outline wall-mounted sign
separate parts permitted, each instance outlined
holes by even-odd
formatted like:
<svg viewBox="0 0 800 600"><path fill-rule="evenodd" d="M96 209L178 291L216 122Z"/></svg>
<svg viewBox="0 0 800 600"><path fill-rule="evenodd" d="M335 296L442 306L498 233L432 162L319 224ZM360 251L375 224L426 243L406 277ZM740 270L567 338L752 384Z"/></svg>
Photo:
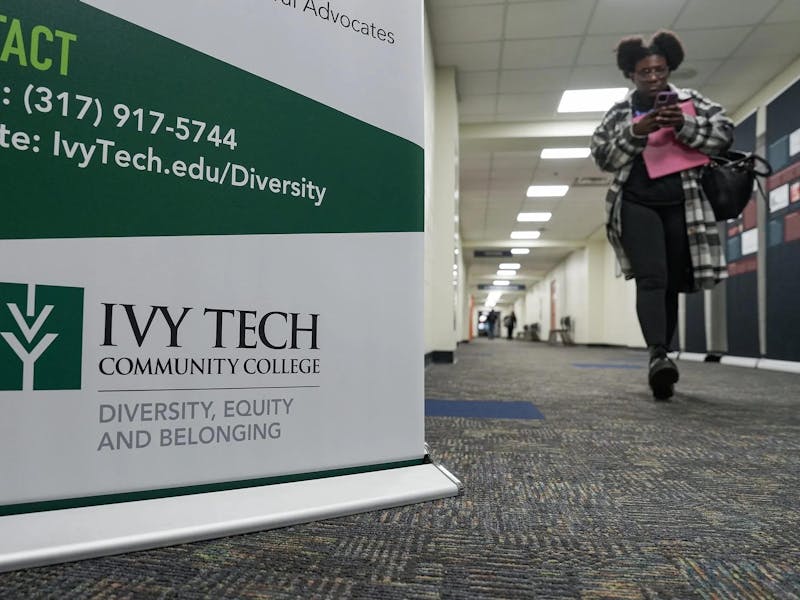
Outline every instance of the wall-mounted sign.
<svg viewBox="0 0 800 600"><path fill-rule="evenodd" d="M504 286L495 285L489 284L478 284L478 289L482 291L524 291L527 287L523 284L511 284Z"/></svg>

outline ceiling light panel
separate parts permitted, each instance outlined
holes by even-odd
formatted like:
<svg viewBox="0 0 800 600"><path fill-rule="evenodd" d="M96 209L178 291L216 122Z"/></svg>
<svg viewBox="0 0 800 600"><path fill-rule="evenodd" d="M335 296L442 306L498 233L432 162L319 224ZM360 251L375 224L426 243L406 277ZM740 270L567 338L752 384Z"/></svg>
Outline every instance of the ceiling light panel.
<svg viewBox="0 0 800 600"><path fill-rule="evenodd" d="M628 88L596 88L598 89L566 90L563 94L558 107L557 112L561 113L584 112L605 112L615 103L623 99L628 92Z"/></svg>
<svg viewBox="0 0 800 600"><path fill-rule="evenodd" d="M542 149L540 156L543 159L572 159L587 158L590 154L590 148L546 148Z"/></svg>
<svg viewBox="0 0 800 600"><path fill-rule="evenodd" d="M521 239L534 240L539 238L542 232L538 231L512 231L511 234L511 239Z"/></svg>
<svg viewBox="0 0 800 600"><path fill-rule="evenodd" d="M552 212L524 212L518 214L517 218L517 222L548 222L552 216Z"/></svg>
<svg viewBox="0 0 800 600"><path fill-rule="evenodd" d="M565 196L569 189L569 185L532 185L528 187L526 194L529 197L561 197Z"/></svg>
<svg viewBox="0 0 800 600"><path fill-rule="evenodd" d="M517 270L521 268L521 264L519 263L501 263L498 267L499 269L510 270Z"/></svg>

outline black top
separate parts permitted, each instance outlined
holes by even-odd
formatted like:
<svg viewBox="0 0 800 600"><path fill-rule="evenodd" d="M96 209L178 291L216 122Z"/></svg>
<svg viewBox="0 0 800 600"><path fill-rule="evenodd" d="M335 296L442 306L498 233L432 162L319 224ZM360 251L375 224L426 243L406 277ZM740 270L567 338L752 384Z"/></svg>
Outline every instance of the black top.
<svg viewBox="0 0 800 600"><path fill-rule="evenodd" d="M648 175L641 153L635 157L630 174L623 187L623 200L630 201L646 205L672 205L684 203L684 196L680 171L654 179ZM635 92L632 99L634 115L644 114L653 108L653 99L648 100L640 97L639 93Z"/></svg>

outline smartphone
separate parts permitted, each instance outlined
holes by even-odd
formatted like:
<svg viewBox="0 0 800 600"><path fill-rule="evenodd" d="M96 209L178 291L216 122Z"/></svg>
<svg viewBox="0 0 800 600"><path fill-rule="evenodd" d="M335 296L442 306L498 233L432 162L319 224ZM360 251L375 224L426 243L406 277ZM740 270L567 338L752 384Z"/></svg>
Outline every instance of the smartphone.
<svg viewBox="0 0 800 600"><path fill-rule="evenodd" d="M655 107L660 107L677 103L678 99L678 94L673 91L662 91L657 93L655 101Z"/></svg>

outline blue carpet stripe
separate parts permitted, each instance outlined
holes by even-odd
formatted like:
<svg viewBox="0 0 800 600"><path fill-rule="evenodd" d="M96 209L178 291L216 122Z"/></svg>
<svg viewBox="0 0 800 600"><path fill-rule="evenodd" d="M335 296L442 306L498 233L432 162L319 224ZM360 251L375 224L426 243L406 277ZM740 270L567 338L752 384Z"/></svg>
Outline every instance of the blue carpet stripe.
<svg viewBox="0 0 800 600"><path fill-rule="evenodd" d="M457 400L425 399L425 416L503 419L544 419L544 415L530 402L518 401L479 401Z"/></svg>

